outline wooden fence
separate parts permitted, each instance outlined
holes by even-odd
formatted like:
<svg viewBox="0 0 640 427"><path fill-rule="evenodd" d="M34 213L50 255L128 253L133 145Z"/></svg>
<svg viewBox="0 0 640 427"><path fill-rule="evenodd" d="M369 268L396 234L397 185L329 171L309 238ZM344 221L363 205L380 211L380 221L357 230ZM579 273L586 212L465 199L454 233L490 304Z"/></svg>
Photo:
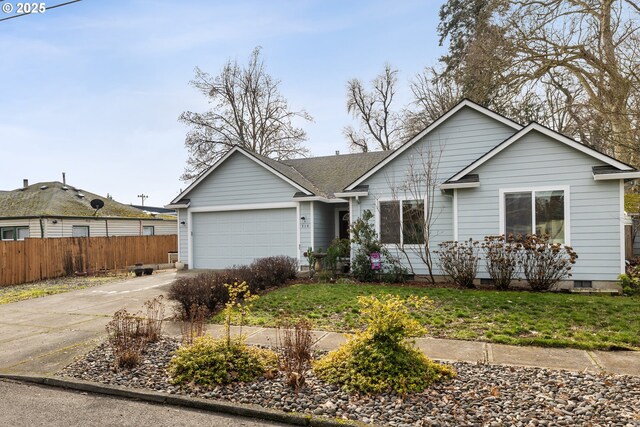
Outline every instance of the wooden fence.
<svg viewBox="0 0 640 427"><path fill-rule="evenodd" d="M103 270L121 270L137 263L153 264L166 263L168 252L177 252L177 235L159 235L157 236L137 236L58 238L29 238L22 241L0 241L0 286L24 283L69 275L78 272L97 272Z"/></svg>

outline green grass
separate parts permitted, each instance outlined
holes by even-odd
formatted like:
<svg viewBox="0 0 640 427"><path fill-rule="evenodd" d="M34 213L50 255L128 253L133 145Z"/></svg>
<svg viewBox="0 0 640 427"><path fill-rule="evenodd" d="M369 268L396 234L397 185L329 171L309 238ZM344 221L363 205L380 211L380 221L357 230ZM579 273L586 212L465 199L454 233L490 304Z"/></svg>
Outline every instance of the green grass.
<svg viewBox="0 0 640 427"><path fill-rule="evenodd" d="M435 288L345 284L298 284L270 292L257 300L247 321L249 325L275 326L281 314L308 318L315 328L336 331L352 331L360 327L357 295L379 295L390 293L405 296L413 294L430 297L434 303L433 307L416 317L428 327L430 337L484 341L509 344L590 349L640 349L640 297L615 297L600 295L582 295L512 291L466 290ZM222 321L219 315L212 319L217 322Z"/></svg>
<svg viewBox="0 0 640 427"><path fill-rule="evenodd" d="M84 277L65 277L25 284L0 287L0 305L5 304L67 292L99 285L119 280L123 280L126 276L118 275L112 275L110 276Z"/></svg>

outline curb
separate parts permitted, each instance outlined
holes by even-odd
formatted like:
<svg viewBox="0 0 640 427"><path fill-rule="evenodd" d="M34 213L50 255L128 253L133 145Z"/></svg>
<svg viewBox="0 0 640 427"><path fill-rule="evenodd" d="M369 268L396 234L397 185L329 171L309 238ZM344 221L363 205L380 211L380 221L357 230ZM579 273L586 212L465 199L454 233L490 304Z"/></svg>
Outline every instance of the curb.
<svg viewBox="0 0 640 427"><path fill-rule="evenodd" d="M10 374L0 374L0 379L11 380L24 383L30 383L72 390L136 400L158 404L164 404L250 418L283 423L297 426L326 427L360 426L364 424L348 420L337 420L296 413L288 413L278 410L265 408L255 405L249 405L209 399L172 395L170 394L150 391L134 390L123 387L107 385L84 381L41 376L18 375Z"/></svg>

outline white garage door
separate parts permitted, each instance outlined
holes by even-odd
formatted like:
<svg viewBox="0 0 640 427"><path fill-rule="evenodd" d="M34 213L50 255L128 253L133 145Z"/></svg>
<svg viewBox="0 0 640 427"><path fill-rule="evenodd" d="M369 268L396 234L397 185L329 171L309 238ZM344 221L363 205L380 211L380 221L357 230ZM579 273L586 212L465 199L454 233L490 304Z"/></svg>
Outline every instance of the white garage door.
<svg viewBox="0 0 640 427"><path fill-rule="evenodd" d="M296 258L297 225L295 207L284 209L270 209L239 211L193 213L192 220L193 251L194 267L199 268L221 269L237 265L249 264L256 258L279 255L287 255Z"/></svg>

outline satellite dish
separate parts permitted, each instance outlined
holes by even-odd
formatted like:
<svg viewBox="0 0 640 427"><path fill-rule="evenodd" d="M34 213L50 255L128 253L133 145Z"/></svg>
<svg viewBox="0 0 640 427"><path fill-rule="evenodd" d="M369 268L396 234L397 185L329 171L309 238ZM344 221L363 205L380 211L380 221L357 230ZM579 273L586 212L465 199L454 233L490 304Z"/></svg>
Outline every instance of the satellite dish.
<svg viewBox="0 0 640 427"><path fill-rule="evenodd" d="M92 207L97 210L101 209L104 205L104 201L100 199L92 199L90 203L91 207Z"/></svg>

